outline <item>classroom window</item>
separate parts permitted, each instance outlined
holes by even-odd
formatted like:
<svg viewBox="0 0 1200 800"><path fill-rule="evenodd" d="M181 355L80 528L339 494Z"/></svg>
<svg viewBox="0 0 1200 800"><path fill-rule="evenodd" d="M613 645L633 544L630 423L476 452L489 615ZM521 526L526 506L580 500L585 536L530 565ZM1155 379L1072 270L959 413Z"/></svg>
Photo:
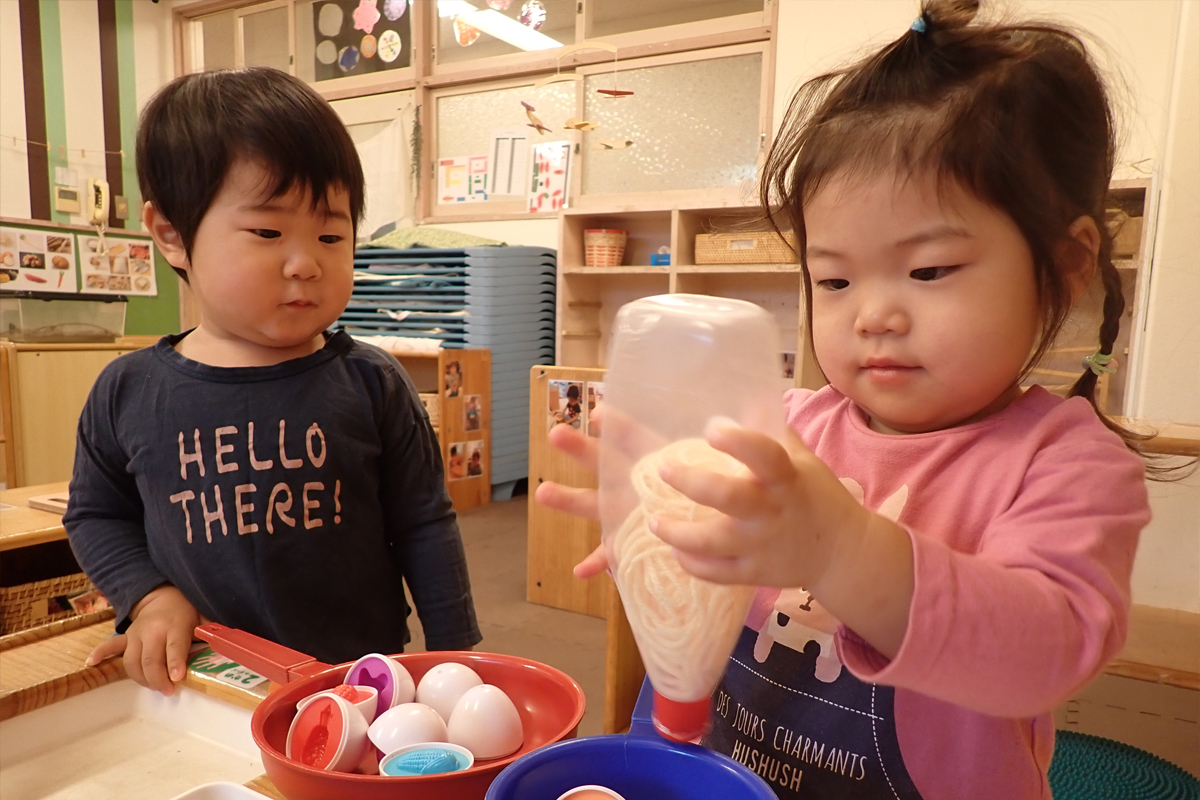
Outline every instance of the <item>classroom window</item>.
<svg viewBox="0 0 1200 800"><path fill-rule="evenodd" d="M714 0L710 2L696 2L692 0L603 0L599 2L592 0L589 7L591 17L589 34L590 38L601 38L625 33L721 18L750 13L762 13L764 9L764 0Z"/></svg>
<svg viewBox="0 0 1200 800"><path fill-rule="evenodd" d="M438 0L436 61L443 64L454 63L498 56L553 49L576 42L577 0L512 0L506 4L503 0L469 0Z"/></svg>
<svg viewBox="0 0 1200 800"><path fill-rule="evenodd" d="M760 144L763 53L757 52L723 58L682 62L648 67L588 74L583 85L585 119L599 127L583 136L581 194L597 195L735 186L754 179ZM634 95L617 99L598 93L599 89L633 90ZM601 142L633 143L622 149L597 149Z"/></svg>

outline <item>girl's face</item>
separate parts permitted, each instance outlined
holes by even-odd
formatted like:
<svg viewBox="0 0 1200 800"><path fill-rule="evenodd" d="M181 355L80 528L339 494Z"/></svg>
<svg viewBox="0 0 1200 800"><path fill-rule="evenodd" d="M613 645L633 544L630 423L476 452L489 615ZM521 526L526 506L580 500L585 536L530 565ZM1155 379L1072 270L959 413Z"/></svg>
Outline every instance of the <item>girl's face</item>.
<svg viewBox="0 0 1200 800"><path fill-rule="evenodd" d="M956 186L944 187L940 197L934 178L901 180L891 173L869 178L835 178L805 206L808 268L812 278L813 340L816 357L832 385L866 411L875 430L887 433L915 433L942 429L979 419L1000 410L1021 394L1016 380L1033 348L1040 329L1040 315L1031 252L1012 218Z"/></svg>

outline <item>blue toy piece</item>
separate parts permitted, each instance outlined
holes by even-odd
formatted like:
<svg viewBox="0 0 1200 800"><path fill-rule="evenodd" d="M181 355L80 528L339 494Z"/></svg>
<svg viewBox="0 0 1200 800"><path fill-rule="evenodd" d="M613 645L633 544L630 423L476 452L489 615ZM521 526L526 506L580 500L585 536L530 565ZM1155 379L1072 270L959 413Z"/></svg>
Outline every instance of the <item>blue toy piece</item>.
<svg viewBox="0 0 1200 800"><path fill-rule="evenodd" d="M670 743L656 732L651 721L652 693L648 680L643 685L633 713L630 732L626 735L604 735L564 741L533 751L507 767L491 785L484 800L525 800L529 798L556 798L573 788L585 785L605 786L631 800L646 798L657 800L691 800L698 797L711 797L723 800L777 800L766 781L726 756L695 745Z"/></svg>

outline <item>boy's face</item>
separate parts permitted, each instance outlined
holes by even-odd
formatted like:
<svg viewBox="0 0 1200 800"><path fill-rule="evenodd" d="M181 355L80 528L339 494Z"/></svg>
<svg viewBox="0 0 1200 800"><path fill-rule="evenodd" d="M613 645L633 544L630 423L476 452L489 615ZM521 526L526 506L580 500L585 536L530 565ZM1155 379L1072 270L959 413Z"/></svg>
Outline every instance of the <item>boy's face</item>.
<svg viewBox="0 0 1200 800"><path fill-rule="evenodd" d="M206 332L247 350L317 348L320 334L339 317L348 302L353 286L354 230L350 214L349 194L339 187L329 190L326 205L313 209L309 189L294 187L284 196L269 198L272 176L256 162L239 158L230 166L223 184L197 229L190 260L183 256L191 289L197 301Z"/></svg>

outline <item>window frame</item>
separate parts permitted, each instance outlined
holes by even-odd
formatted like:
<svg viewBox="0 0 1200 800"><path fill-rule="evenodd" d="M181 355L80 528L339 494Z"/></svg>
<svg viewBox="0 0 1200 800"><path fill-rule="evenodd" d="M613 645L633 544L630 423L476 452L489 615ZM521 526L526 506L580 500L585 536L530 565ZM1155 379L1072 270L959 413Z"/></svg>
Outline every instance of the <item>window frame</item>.
<svg viewBox="0 0 1200 800"><path fill-rule="evenodd" d="M409 0L412 56L409 68L310 83L328 101L413 89L423 143L414 209L417 224L555 218L557 212L529 213L523 210L525 201L498 204L489 211L465 206L442 206L432 203L436 180L436 102L439 97L527 85L554 73L600 74L611 69L613 54L600 50L582 50L561 54L560 49L503 55L442 65L435 63L438 17L435 0ZM763 53L763 76L760 87L759 160L760 168L772 133L777 24L779 0L764 0L763 11L616 34L603 39L618 48L616 56L623 70L758 52ZM617 202L636 207L656 207L666 202L684 201L686 205L745 206L744 192L738 186L706 190L670 190L619 195L581 195L581 159L585 157L578 132L563 132L575 145L569 200L571 208L608 207ZM291 74L296 74L295 0L195 0L173 8L176 76L190 71L193 36L189 25L201 18L231 10L248 13L286 5L289 9L289 46L291 50ZM577 0L576 44L588 41L593 4L604 0ZM235 57L243 58L239 23ZM582 113L583 95L580 87L576 108Z"/></svg>

